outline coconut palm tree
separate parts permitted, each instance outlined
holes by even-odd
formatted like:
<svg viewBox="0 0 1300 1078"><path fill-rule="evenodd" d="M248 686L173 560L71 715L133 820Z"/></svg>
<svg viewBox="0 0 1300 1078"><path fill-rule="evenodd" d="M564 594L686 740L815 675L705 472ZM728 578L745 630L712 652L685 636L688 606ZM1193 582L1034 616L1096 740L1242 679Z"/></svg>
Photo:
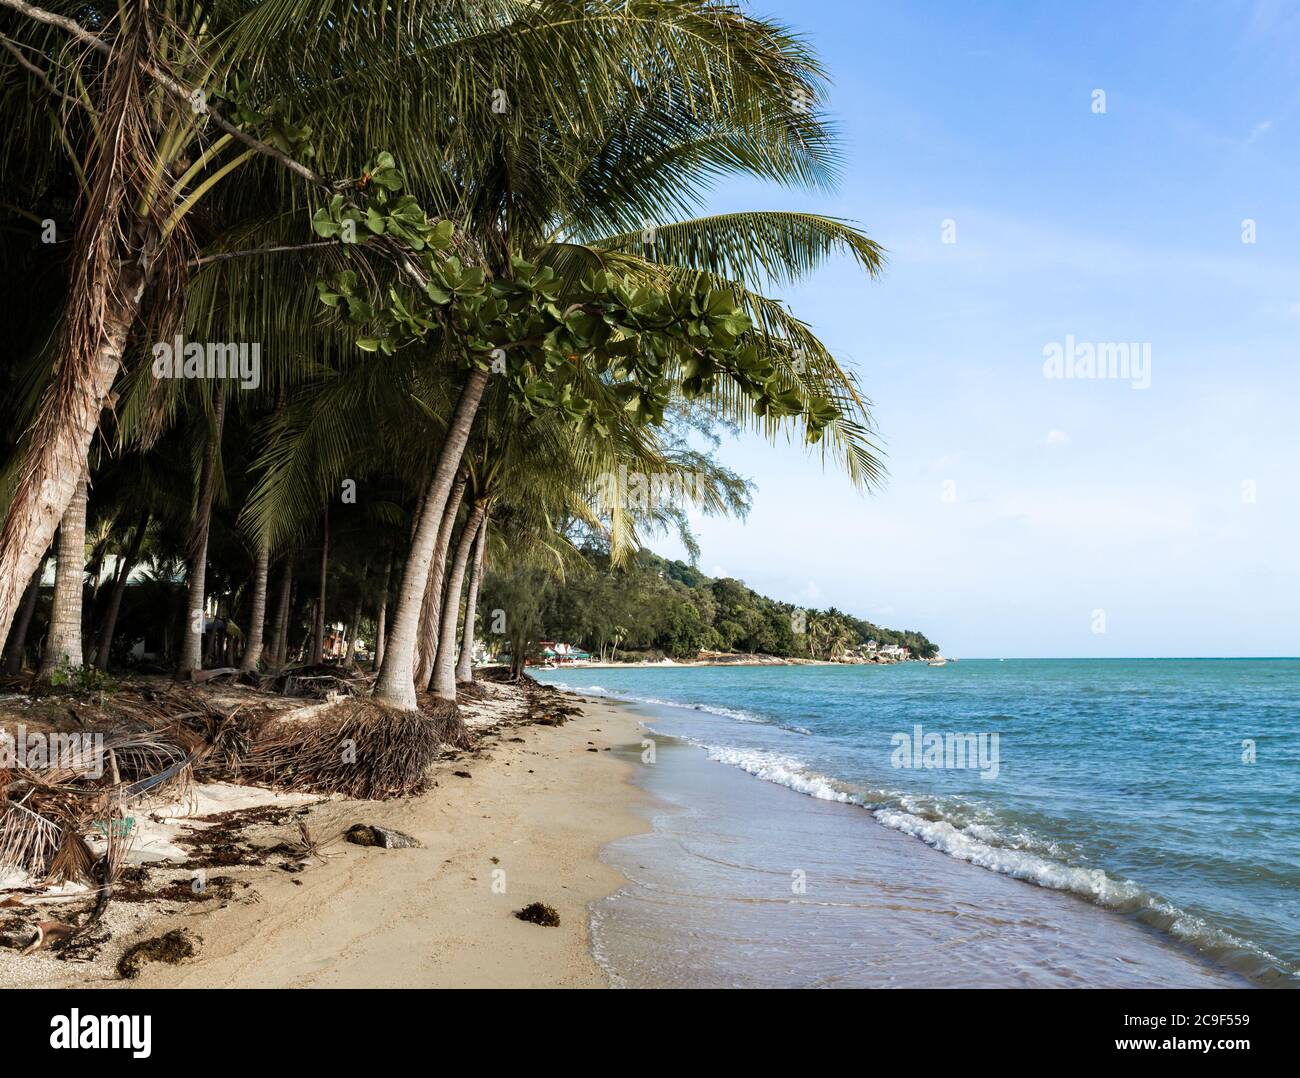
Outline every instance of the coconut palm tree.
<svg viewBox="0 0 1300 1078"><path fill-rule="evenodd" d="M0 0L14 14L11 40L40 73L15 62L5 69L6 90L35 83L54 92L25 96L26 117L56 111L68 133L39 148L45 174L76 173L84 185L71 302L62 317L59 363L21 453L0 546L0 628L7 623L63 509L68 467L83 455L111 387L132 408L171 420L176 394L150 377L147 343L173 324L214 339L267 342L262 395L288 385L299 435L264 450L263 475L241 513L255 550L282 551L301 538L342 476L392 484L415 525L391 612L377 692L386 702L413 706L418 638L443 594L432 582L451 542L456 514L448 505L489 384L488 372L469 360L479 344L444 328L402 351L358 357L350 331L320 320L313 280L351 264L377 286L409 284L422 228L447 221L452 252L492 280L509 281L519 255L555 272L561 297L602 268L665 297L727 293L752 316L754 362L772 369L761 397L670 357L668 384L701 391L712 418L753 423L772 437L792 423L821 432L857 480L876 474L865 408L854 387L810 331L758 288L793 278L843 250L874 273L880 262L875 245L844 223L801 215L691 216L709 182L727 170L816 187L834 179L834 141L816 106L824 91L815 57L783 28L706 0L570 3L565 0L431 0L365 12L341 0L234 0L207 5L200 20L162 0L104 5ZM392 151L421 220L388 214L384 231L350 243L345 222L328 215L337 194L354 206L376 188L367 166L379 147ZM613 413L655 411L605 371L580 365L566 377L594 405L573 437L587 443L607 437ZM529 380L542 408L565 406L543 392L557 372L538 370ZM304 197L326 215L313 237L298 206ZM339 429L343 414L369 418L359 438ZM116 122L129 136L111 147L97 132Z"/></svg>
<svg viewBox="0 0 1300 1078"><path fill-rule="evenodd" d="M235 267L246 283L288 252L322 253L292 223L293 190L328 194L358 175L377 137L406 162L413 189L433 207L458 206L470 227L490 220L495 227L473 239L498 244L532 216L520 187L495 182L522 147L536 141L538 116L550 118L550 131L579 131L600 121L633 86L652 84L666 67L692 72L712 91L729 82L731 100L761 84L786 89L796 66L779 62L790 40L726 7L698 0L574 5L558 0L428 0L370 11L343 0L219 0L198 6L174 0L49 0L44 7L23 0L0 0L6 10L4 101L16 127L51 134L31 148L32 191L44 190L55 175L73 173L80 191L65 309L59 323L54 373L25 446L0 535L0 637L6 634L24 586L72 498L103 408L134 338L168 339L181 320L188 274L206 267ZM522 165L538 178L564 147L549 146ZM433 499L441 513L454 471L439 471ZM36 223L40 206L19 209ZM247 219L249 206L274 206ZM291 309L293 287L278 296Z"/></svg>
<svg viewBox="0 0 1300 1078"><path fill-rule="evenodd" d="M754 363L766 369L770 389L757 401L734 381L712 379L685 361L672 372L689 388L709 388L717 415L754 422L774 436L792 414L802 419L811 435L827 429L854 479L865 482L879 474L864 403L849 379L810 332L776 302L749 287L748 276L760 270L765 279L784 280L808 271L833 252L846 251L872 273L880 268L880 252L871 241L843 222L792 214L751 214L650 226L652 257L625 250L628 223L657 221L697 200L701 187L719 171L740 170L789 182L819 183L831 179L833 157L826 127L806 106L820 94L817 66L800 46L781 31L712 5L684 5L694 17L721 15L711 38L689 57L694 68L659 59L645 78L624 78L615 85L610 108L580 124L542 97L523 102L486 144L487 173L453 189L454 200L432 207L473 239L486 271L503 279L517 272L517 257L558 270L564 282L554 299L562 307L569 286L584 273L610 268L659 292L671 288L733 296L755 315ZM428 565L437 557L447 503L487 385L488 371L471 363L421 512L376 692L392 702L409 707L414 691L408 687ZM584 389L597 394L611 391L594 372ZM392 343L382 336L365 338L366 348ZM620 404L642 407L633 388ZM323 220L324 235L340 221Z"/></svg>

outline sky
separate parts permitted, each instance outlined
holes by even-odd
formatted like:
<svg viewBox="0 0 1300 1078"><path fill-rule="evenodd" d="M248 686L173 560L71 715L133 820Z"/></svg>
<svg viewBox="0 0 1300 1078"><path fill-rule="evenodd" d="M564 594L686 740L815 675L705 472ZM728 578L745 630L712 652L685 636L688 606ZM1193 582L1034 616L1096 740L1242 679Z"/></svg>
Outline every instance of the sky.
<svg viewBox="0 0 1300 1078"><path fill-rule="evenodd" d="M874 282L846 261L831 262L781 295L858 376L871 405L889 473L881 488L864 494L802 447L744 436L724 443L718 455L756 485L748 519L694 518L704 572L740 578L757 591L804 606L834 606L889 627L918 629L956 657L1300 655L1300 372L1295 361L1300 319L1300 5L1289 3L996 3L763 0L748 6L801 32L821 55L833 82L827 110L842 135L843 180L829 195L729 179L714 190L706 212L791 208L852 219L889 252L885 274ZM1051 348L1119 343L1149 346L1149 368L1130 368L1125 378L1047 377ZM668 556L685 556L676 540L658 536L648 544Z"/></svg>

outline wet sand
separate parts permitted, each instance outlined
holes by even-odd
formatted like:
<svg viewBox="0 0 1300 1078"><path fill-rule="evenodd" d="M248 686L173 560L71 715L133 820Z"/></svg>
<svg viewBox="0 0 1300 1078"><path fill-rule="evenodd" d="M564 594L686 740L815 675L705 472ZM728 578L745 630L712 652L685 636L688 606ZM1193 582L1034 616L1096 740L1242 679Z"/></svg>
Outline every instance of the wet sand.
<svg viewBox="0 0 1300 1078"><path fill-rule="evenodd" d="M712 761L697 747L657 736L654 765L629 752L639 786L652 796L653 830L612 843L604 857L631 882L594 906L594 942L615 986L767 987L1246 987L1244 979L1218 969L1125 916L1098 908L1071 894L1044 889L952 858L882 824L858 806L816 799Z"/></svg>

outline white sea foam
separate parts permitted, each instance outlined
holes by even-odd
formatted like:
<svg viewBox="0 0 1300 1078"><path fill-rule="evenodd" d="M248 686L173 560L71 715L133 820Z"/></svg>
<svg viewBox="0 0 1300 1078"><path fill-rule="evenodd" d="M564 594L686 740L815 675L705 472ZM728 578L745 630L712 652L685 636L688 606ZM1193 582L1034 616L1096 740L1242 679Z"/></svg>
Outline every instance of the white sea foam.
<svg viewBox="0 0 1300 1078"><path fill-rule="evenodd" d="M1276 957L1252 943L1216 928L1203 919L1177 907L1131 881L1110 876L1103 869L1072 866L1030 850L1037 849L1057 853L1060 848L1019 830L1008 832L980 822L958 826L947 819L926 817L943 814L937 802L899 794L886 794L879 799L893 801L902 807L873 808L868 799L793 757L764 750L734 748L697 742L712 760L734 766L754 776L819 799L861 805L881 824L919 839L942 853L995 872L1054 890L1071 892L1106 907L1132 912L1184 942L1225 959L1233 968L1244 968L1234 956L1248 956L1244 965L1254 972L1286 968Z"/></svg>
<svg viewBox="0 0 1300 1078"><path fill-rule="evenodd" d="M1112 879L1103 870L1069 866L1024 850L1010 848L990 842L999 833L987 827L960 829L945 820L927 820L904 811L885 808L874 811L875 818L884 825L920 839L929 845L953 857L1000 873L1053 889L1070 891L1088 897L1108 906L1122 906L1137 900L1142 892L1138 886L1128 881Z"/></svg>
<svg viewBox="0 0 1300 1078"><path fill-rule="evenodd" d="M854 795L837 787L827 778L809 770L799 761L794 758L760 750L748 750L714 746L704 746L713 760L739 768L759 778L823 800L854 803Z"/></svg>
<svg viewBox="0 0 1300 1078"><path fill-rule="evenodd" d="M1073 893L1108 908L1126 911L1189 945L1222 958L1229 966L1253 973L1287 970L1286 964L1259 946L1216 927L1129 880L1112 877L1101 869L1069 865L1065 849L1022 828L1012 828L986 805L956 797L951 803L894 790L861 791L823 774L793 756L767 750L722 746L686 736L681 738L704 749L714 761L739 768L748 774L818 799L860 805L884 826L917 838L942 853L992 871L1050 889ZM780 724L732 709L616 693L598 686L583 688L558 685L571 691L640 703L701 711L742 722L760 722L807 735L812 731L797 726Z"/></svg>

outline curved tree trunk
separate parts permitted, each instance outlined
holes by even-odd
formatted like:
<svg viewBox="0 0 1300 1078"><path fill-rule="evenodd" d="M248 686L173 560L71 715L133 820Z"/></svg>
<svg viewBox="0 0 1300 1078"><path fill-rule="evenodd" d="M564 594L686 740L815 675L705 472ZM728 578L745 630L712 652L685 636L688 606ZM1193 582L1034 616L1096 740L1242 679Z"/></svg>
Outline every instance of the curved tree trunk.
<svg viewBox="0 0 1300 1078"><path fill-rule="evenodd" d="M392 706L415 711L417 702L414 681L414 664L420 608L439 527L472 427L489 376L486 371L476 368L470 372L448 429L406 563L398 593L392 629L387 641L385 658L374 691L376 698Z"/></svg>
<svg viewBox="0 0 1300 1078"><path fill-rule="evenodd" d="M43 557L32 575L8 643L5 667L7 673L14 674L21 672L27 636L39 596L40 587L45 561Z"/></svg>
<svg viewBox="0 0 1300 1078"><path fill-rule="evenodd" d="M324 509L319 587L312 640L313 654L307 658L310 666L319 663L323 660L326 625L326 603L330 536L329 503L327 498Z"/></svg>
<svg viewBox="0 0 1300 1078"><path fill-rule="evenodd" d="M466 600L461 650L459 660L456 668L455 679L457 683L473 683L473 657L475 637L478 594L484 569L488 524L488 517L485 513L476 538L468 592Z"/></svg>
<svg viewBox="0 0 1300 1078"><path fill-rule="evenodd" d="M438 647L443 590L447 556L455 523L466 485L466 479L462 474L455 482L440 524L421 608L420 634L418 643L415 684L424 689L431 683Z"/></svg>
<svg viewBox="0 0 1300 1078"><path fill-rule="evenodd" d="M150 516L149 511L141 513L135 532L118 568L98 636L94 664L99 670L106 670L116 624L129 576L137 562Z"/></svg>
<svg viewBox="0 0 1300 1078"><path fill-rule="evenodd" d="M150 154L153 133L141 119L142 77L134 59L145 37L139 34L125 45L114 75L98 80L97 129L106 135L93 141L84 171L89 182L69 259L71 269L54 378L44 393L16 474L18 478L0 533L0 640L8 635L22 590L44 556L87 471L88 450L118 372L158 254L159 236L144 217L136 216L128 180Z"/></svg>
<svg viewBox="0 0 1300 1078"><path fill-rule="evenodd" d="M102 284L96 289L105 314L97 327L95 348L88 364L63 359L56 377L46 394L18 473L20 477L0 532L0 639L7 635L22 595L22 589L44 556L86 470L89 445L99 423L100 414L120 367L129 331L137 315L146 279L135 264L119 264L116 279Z"/></svg>
<svg viewBox="0 0 1300 1078"><path fill-rule="evenodd" d="M246 646L238 668L244 672L256 670L263 651L264 629L269 570L269 542L262 538L258 543L258 547L254 569L254 584Z"/></svg>
<svg viewBox="0 0 1300 1078"><path fill-rule="evenodd" d="M85 532L87 493L87 482L83 477L77 484L59 530L56 573L50 623L39 675L45 681L63 662L72 667L81 667L83 663L81 613L85 562Z"/></svg>
<svg viewBox="0 0 1300 1078"><path fill-rule="evenodd" d="M222 387L217 385L214 395L214 414L205 448L200 477L199 497L190 537L186 617L184 640L176 674L179 680L202 668L202 637L205 620L205 585L207 553L212 504L215 498L221 439L224 424L225 398Z"/></svg>
<svg viewBox="0 0 1300 1078"><path fill-rule="evenodd" d="M385 645L386 615L390 583L393 564L393 554L390 547L386 560L376 617L376 639L373 663L373 670L378 671L382 664Z"/></svg>
<svg viewBox="0 0 1300 1078"><path fill-rule="evenodd" d="M447 591L444 598L438 648L433 677L432 692L440 699L452 702L456 701L456 679L455 675L457 631L461 597L468 562L486 510L484 503L477 502L469 514L461 534L447 580Z"/></svg>

